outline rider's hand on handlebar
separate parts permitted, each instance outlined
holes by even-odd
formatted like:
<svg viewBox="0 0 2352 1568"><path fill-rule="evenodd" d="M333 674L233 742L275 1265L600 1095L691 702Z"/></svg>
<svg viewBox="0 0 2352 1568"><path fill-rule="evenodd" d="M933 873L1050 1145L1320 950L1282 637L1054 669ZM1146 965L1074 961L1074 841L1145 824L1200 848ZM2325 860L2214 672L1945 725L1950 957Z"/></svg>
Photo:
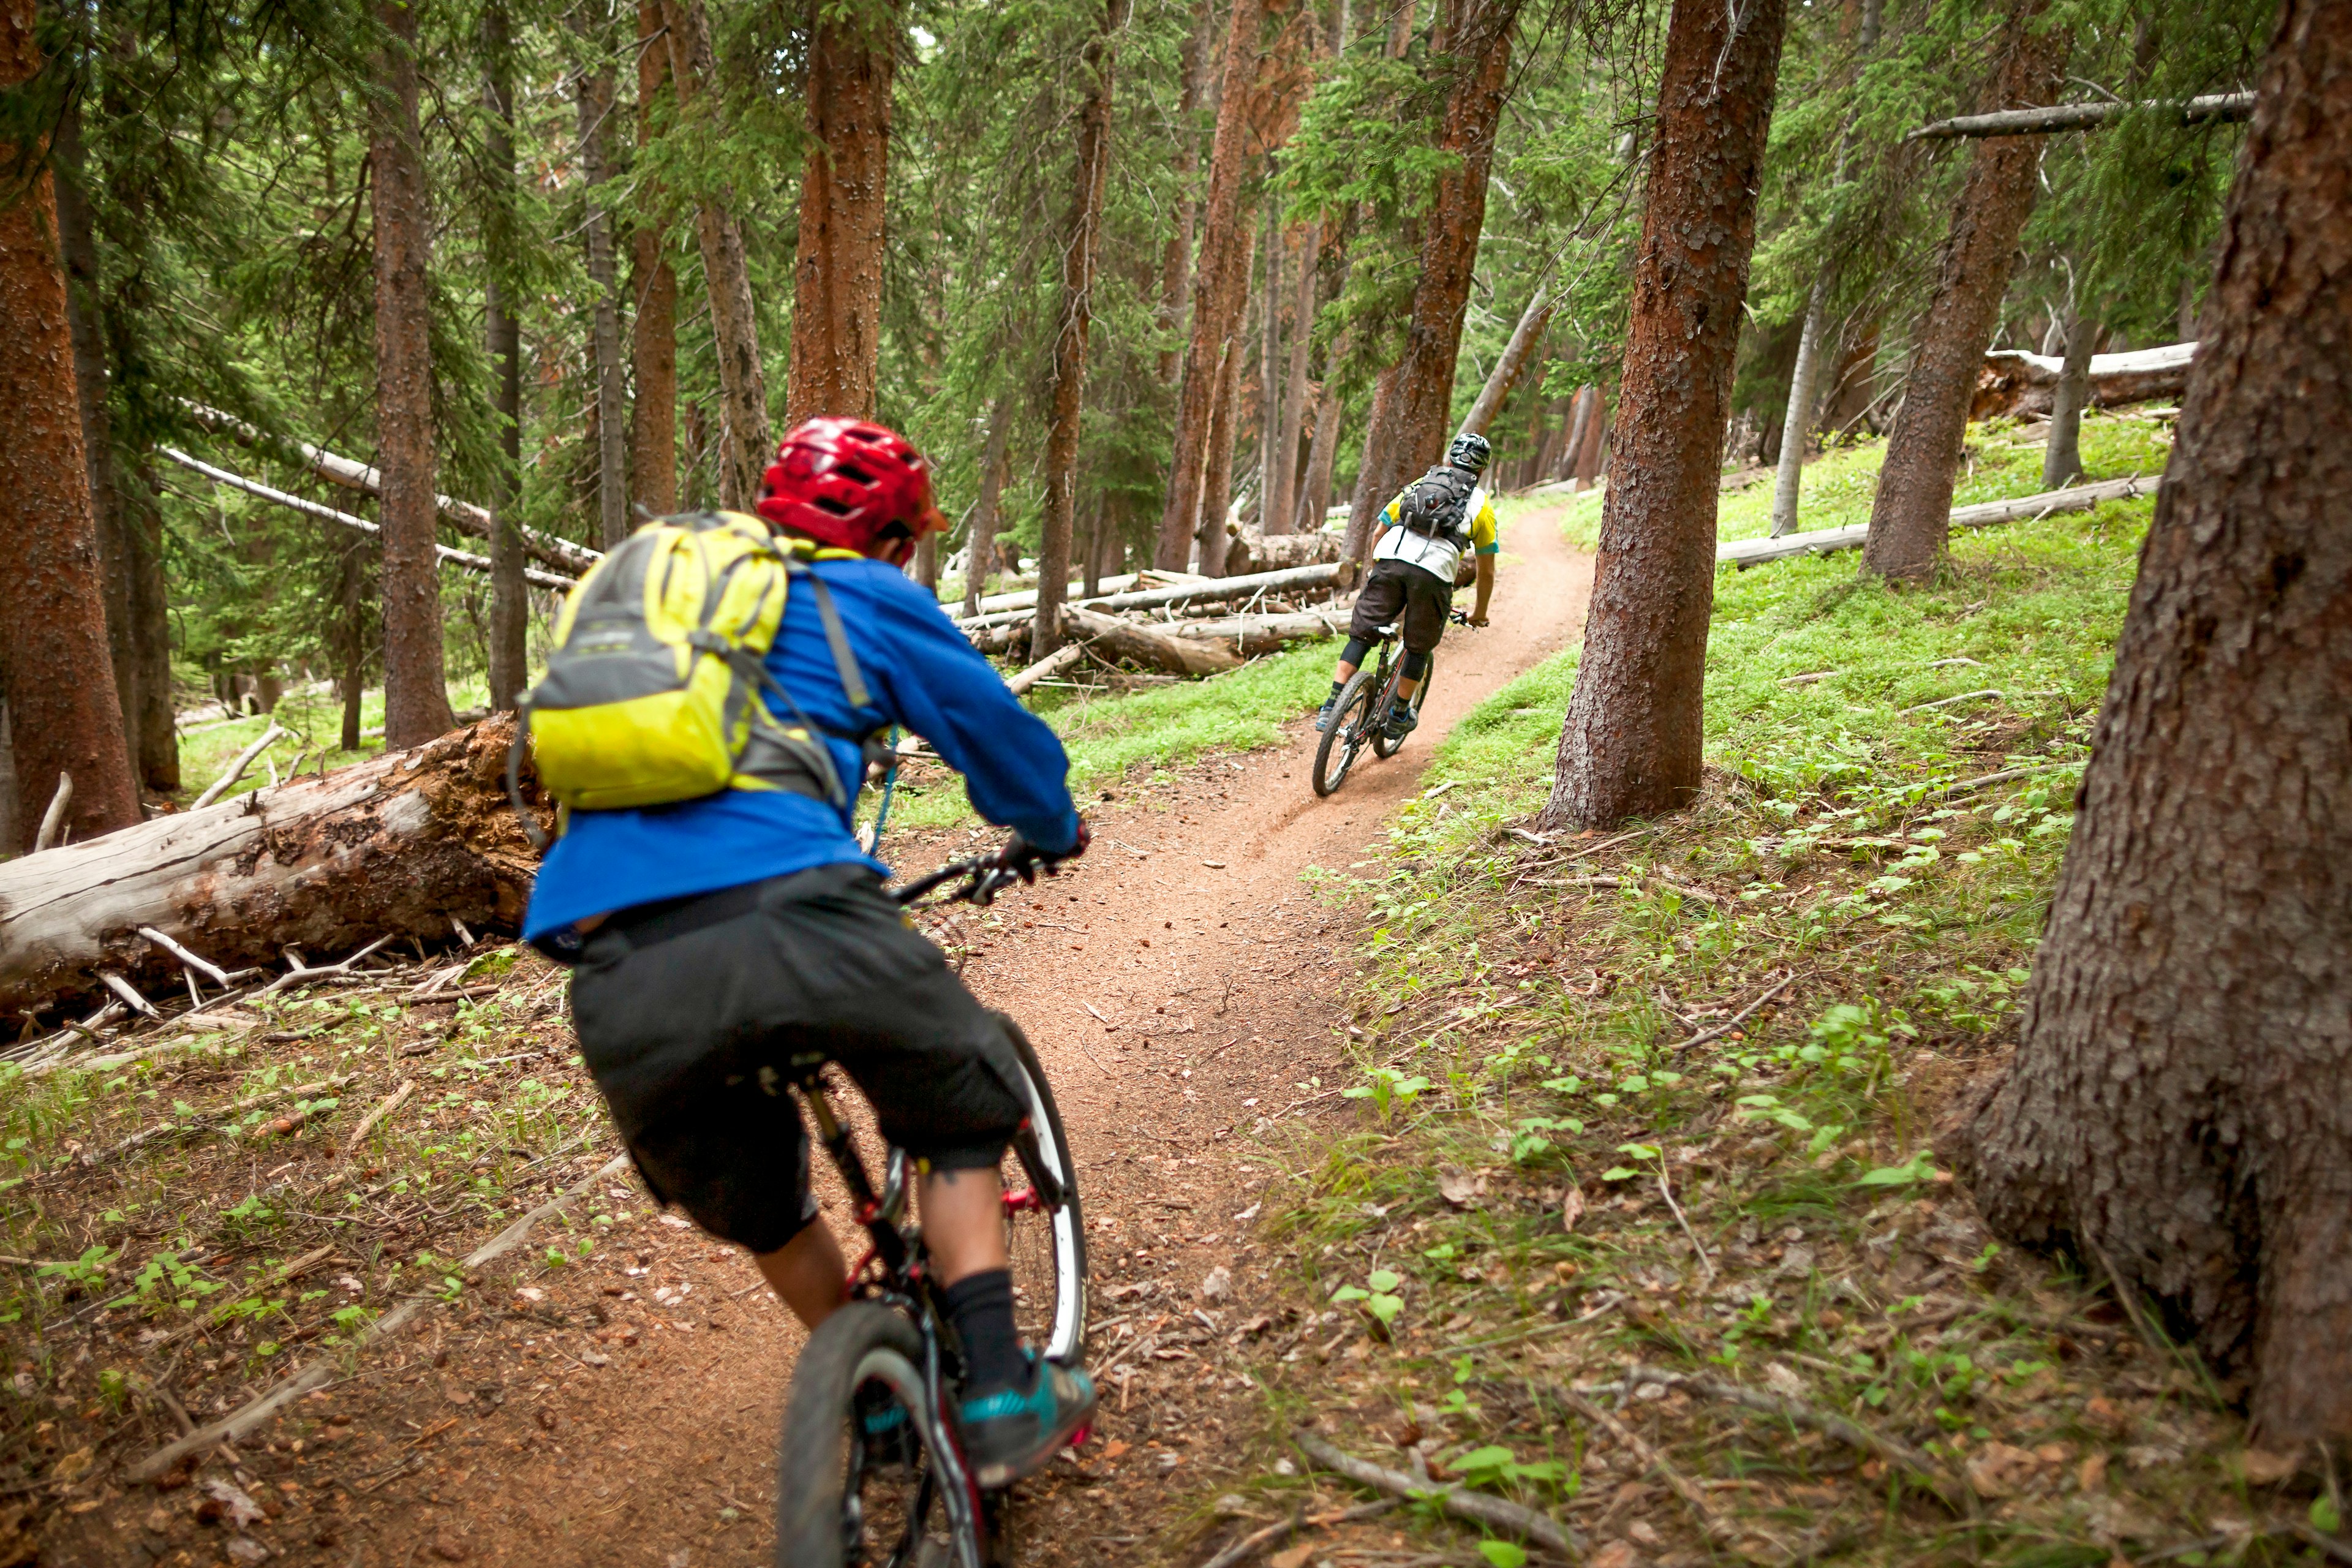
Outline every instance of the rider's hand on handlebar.
<svg viewBox="0 0 2352 1568"><path fill-rule="evenodd" d="M1090 843L1090 829L1082 816L1078 823L1076 838L1070 848L1058 854L1048 854L1038 849L1017 832L1013 833L998 856L998 863L1005 869L1018 875L1024 882L1034 883L1041 868L1046 875L1055 875L1062 861L1082 857Z"/></svg>

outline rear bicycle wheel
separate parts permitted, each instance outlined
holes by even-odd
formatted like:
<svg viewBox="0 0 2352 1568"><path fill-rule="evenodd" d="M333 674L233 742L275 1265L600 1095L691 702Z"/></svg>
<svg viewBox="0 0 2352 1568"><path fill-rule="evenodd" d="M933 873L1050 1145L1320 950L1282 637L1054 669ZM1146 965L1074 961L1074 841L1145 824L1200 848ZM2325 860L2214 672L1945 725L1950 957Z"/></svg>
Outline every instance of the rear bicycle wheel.
<svg viewBox="0 0 2352 1568"><path fill-rule="evenodd" d="M1403 738L1389 739L1381 727L1373 731L1372 747L1377 756L1384 760L1394 755L1403 743ZM1416 712L1424 702L1433 679L1434 658L1433 653L1429 658L1413 699L1413 706ZM1386 704L1381 704L1376 715L1377 720L1384 721L1386 714Z"/></svg>
<svg viewBox="0 0 2352 1568"><path fill-rule="evenodd" d="M777 1563L780 1568L981 1568L984 1558L976 1503L945 1443L944 1428L925 1391L922 1342L914 1324L899 1312L875 1302L856 1302L839 1309L815 1331L799 1357L790 1387L779 1458ZM883 1452L865 1436L867 1427L896 1414L895 1438Z"/></svg>
<svg viewBox="0 0 2352 1568"><path fill-rule="evenodd" d="M1332 716L1318 743L1311 773L1313 790L1318 797L1328 797L1340 786L1370 735L1375 690L1370 672L1360 668L1350 679L1334 702Z"/></svg>
<svg viewBox="0 0 2352 1568"><path fill-rule="evenodd" d="M1001 1163L1007 1247L1014 1293L1015 1323L1024 1341L1045 1359L1077 1365L1085 1349L1087 1264L1085 1229L1070 1144L1048 1080L1034 1048L1015 1020L999 1014L1018 1063L1022 1081L1015 1086L1028 1110L1027 1128L1016 1137Z"/></svg>

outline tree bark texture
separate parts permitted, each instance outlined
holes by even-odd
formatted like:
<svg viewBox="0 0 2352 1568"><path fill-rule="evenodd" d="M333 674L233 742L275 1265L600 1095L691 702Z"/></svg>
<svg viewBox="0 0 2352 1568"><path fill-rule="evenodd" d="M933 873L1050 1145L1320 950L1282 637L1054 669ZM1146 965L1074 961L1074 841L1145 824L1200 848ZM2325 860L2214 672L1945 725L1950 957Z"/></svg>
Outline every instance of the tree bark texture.
<svg viewBox="0 0 2352 1568"><path fill-rule="evenodd" d="M657 517L678 510L677 431L677 279L665 246L667 226L660 216L642 217L632 235L634 300L632 341L635 395L632 402L633 497ZM638 70L637 142L641 150L653 142L655 105L668 77L668 50L653 44L663 25L659 0L638 0ZM669 208L662 192L648 190L643 204L650 214L666 216Z"/></svg>
<svg viewBox="0 0 2352 1568"><path fill-rule="evenodd" d="M71 773L74 787L69 822L78 841L140 821L122 710L112 673L97 532L86 461L52 177L45 167L29 186L14 178L0 179L0 381L9 405L0 428L0 553L10 564L0 575L0 642L7 649L0 671L12 728L21 840L6 848L27 849L61 773ZM39 70L33 0L0 0L0 91L16 87ZM0 170L14 170L22 148L0 142Z"/></svg>
<svg viewBox="0 0 2352 1568"><path fill-rule="evenodd" d="M1239 334L1230 341L1217 377L1217 395L1207 434L1197 538L1199 573L1209 577L1225 576L1226 522L1231 502L1233 463L1241 395L1241 365L1245 351Z"/></svg>
<svg viewBox="0 0 2352 1568"><path fill-rule="evenodd" d="M1368 561L1375 542L1374 522L1394 490L1380 489L1387 466L1380 461L1381 441L1389 423L1389 413L1393 401L1398 367L1391 365L1377 374L1367 417L1364 445L1351 500L1349 517L1344 538L1344 557L1360 563Z"/></svg>
<svg viewBox="0 0 2352 1568"><path fill-rule="evenodd" d="M1194 187L1199 161L1196 129L1213 35L1213 8L1209 0L1195 0L1192 30L1181 50L1180 65L1181 75L1177 118L1175 171L1179 195L1175 224L1163 253L1160 288L1160 324L1170 343L1159 354L1157 372L1162 384L1174 384L1181 357L1174 343L1185 328L1187 295L1199 210L1199 195Z"/></svg>
<svg viewBox="0 0 2352 1568"><path fill-rule="evenodd" d="M1295 249L1298 271L1291 315L1291 331L1279 426L1274 432L1275 483L1263 504L1261 531L1273 536L1319 528L1319 519L1303 517L1293 510L1300 497L1299 447L1306 426L1307 410L1313 395L1309 378L1313 330L1317 310L1317 283L1322 226L1318 221L1302 226Z"/></svg>
<svg viewBox="0 0 2352 1568"><path fill-rule="evenodd" d="M803 171L795 276L794 309L785 416L788 427L815 416L870 419L876 416L885 237L885 199L893 58L890 12L887 6L861 6L845 13L819 0L813 9L806 100L811 143Z"/></svg>
<svg viewBox="0 0 2352 1568"><path fill-rule="evenodd" d="M744 243L734 216L732 193L724 187L697 202L697 233L704 265L721 390L722 435L719 468L721 506L749 511L755 502L771 446L764 376ZM711 110L702 89L717 71L702 0L661 0L668 37L672 79L683 116Z"/></svg>
<svg viewBox="0 0 2352 1568"><path fill-rule="evenodd" d="M1970 402L1985 352L1992 341L2020 236L2036 198L2042 137L2023 136L1978 142L1942 254L1937 282L1916 340L1902 404L1892 429L1874 499L1862 571L1889 579L1921 580L1934 572L1946 550L1951 500ZM2047 0L2017 0L2005 26L1991 94L1997 108L2045 101L2063 81L2071 39L2063 29L2034 30Z"/></svg>
<svg viewBox="0 0 2352 1568"><path fill-rule="evenodd" d="M1525 309L1503 351L1460 426L1460 434L1485 434L1525 371L1548 326L1554 307L1549 290L1539 286Z"/></svg>
<svg viewBox="0 0 2352 1568"><path fill-rule="evenodd" d="M2209 337L2195 361L2176 444L2144 548L2013 1061L1949 1149L1995 1233L2026 1246L2073 1247L2126 1289L2153 1295L2224 1376L2250 1378L2254 1442L2279 1451L2352 1435L2352 538L2340 515L2352 471L2352 2L2286 0L2273 34L2222 236Z"/></svg>
<svg viewBox="0 0 2352 1568"><path fill-rule="evenodd" d="M501 716L415 748L157 819L93 841L0 865L0 912L8 936L0 945L0 1008L15 1009L97 993L100 967L121 971L155 985L177 984L178 962L136 932L150 926L224 968L277 963L289 944L315 955L345 952L387 933L439 937L451 933L453 917L477 930L517 927L539 863L504 793L504 766L513 720Z"/></svg>
<svg viewBox="0 0 2352 1568"><path fill-rule="evenodd" d="M1780 537L1795 531L1799 518L1803 456L1814 405L1821 347L1832 278L1826 265L1812 284L1797 348L1777 465L1770 528L1771 537Z"/></svg>
<svg viewBox="0 0 2352 1568"><path fill-rule="evenodd" d="M171 667L170 605L163 556L163 520L158 502L159 491L151 464L145 459L119 468L115 495L119 524L117 534L127 552L130 568L130 616L134 630L131 653L139 662L137 710L124 714L136 777L152 791L169 793L181 787L181 771Z"/></svg>
<svg viewBox="0 0 2352 1568"><path fill-rule="evenodd" d="M594 359L599 527L601 543L607 552L625 541L631 531L626 455L627 432L625 373L620 346L619 285L610 216L603 190L608 176L607 147L614 95L614 76L609 67L582 70L575 89L583 180L583 229L587 273L594 296L592 310L592 336ZM583 10L575 13L575 23L590 55L601 58L608 40Z"/></svg>
<svg viewBox="0 0 2352 1568"><path fill-rule="evenodd" d="M1580 493L1593 487L1601 473L1604 451L1612 423L1607 391L1595 386L1587 421L1576 448L1572 466L1573 493Z"/></svg>
<svg viewBox="0 0 2352 1568"><path fill-rule="evenodd" d="M1040 659L1058 647L1061 608L1070 574L1087 350L1093 309L1092 297L1106 178L1109 159L1117 37L1126 26L1131 0L1106 0L1102 28L1085 47L1082 69L1087 87L1077 121L1071 203L1062 237L1061 290L1053 352L1035 626L1031 658Z"/></svg>
<svg viewBox="0 0 2352 1568"><path fill-rule="evenodd" d="M518 243L514 154L510 20L504 5L495 2L485 8L481 30L485 58L485 157L490 185L491 221L486 226L485 346L491 366L499 460L493 489L489 538L491 595L488 678L489 706L496 711L513 711L527 684L529 606L524 541L515 514L520 503L520 348L515 247Z"/></svg>
<svg viewBox="0 0 2352 1568"><path fill-rule="evenodd" d="M2062 372L2054 390L2042 475L2042 489L2054 489L2074 482L2084 472L2080 455L2081 417L2090 399L2090 367L2099 331L2098 324L2070 305Z"/></svg>
<svg viewBox="0 0 2352 1568"><path fill-rule="evenodd" d="M1419 273L1403 350L1387 409L1387 425L1378 427L1366 451L1375 467L1375 507L1443 457L1451 426L1451 403L1461 334L1483 225L1489 171L1507 88L1513 36L1522 0L1460 0L1446 45L1460 71L1444 108L1438 148L1459 162L1437 177L1431 206L1423 221Z"/></svg>
<svg viewBox="0 0 2352 1568"><path fill-rule="evenodd" d="M1343 413L1342 398L1335 375L1328 375L1324 384L1315 391L1315 425L1307 458L1294 531L1311 533L1322 530L1331 500Z"/></svg>
<svg viewBox="0 0 2352 1568"><path fill-rule="evenodd" d="M981 468L980 487L968 531L964 613L967 616L980 614L979 603L996 558L996 531L1003 490L1009 476L1009 440L1013 417L1012 397L1001 392L991 407Z"/></svg>
<svg viewBox="0 0 2352 1568"><path fill-rule="evenodd" d="M1561 455L1559 478L1571 478L1582 452L1587 432L1597 417L1600 392L1597 386L1588 384L1580 390L1571 407L1568 429Z"/></svg>
<svg viewBox="0 0 2352 1568"><path fill-rule="evenodd" d="M1618 437L1622 461L1606 496L1584 647L1559 746L1557 779L1544 815L1547 826L1601 826L1685 805L1700 784L1705 660L1714 581L1719 443L1725 426L1753 241L1758 177L1769 132L1786 16L1786 0L1763 0L1743 10L1735 34L1726 7L1708 0L1677 0L1669 21L1649 183L1622 370Z"/></svg>
<svg viewBox="0 0 2352 1568"><path fill-rule="evenodd" d="M1271 497L1277 484L1277 453L1284 390L1282 337L1284 252L1297 249L1295 234L1286 234L1280 222L1279 202L1270 195L1265 204L1265 266L1262 279L1256 433L1260 531L1265 532L1276 507Z"/></svg>
<svg viewBox="0 0 2352 1568"><path fill-rule="evenodd" d="M1171 470L1154 563L1161 570L1183 570L1204 505L1202 499L1210 447L1207 437L1222 384L1224 355L1245 305L1252 240L1241 212L1241 188L1247 157L1251 90L1261 59L1260 36L1268 12L1267 0L1234 0L1222 57L1220 95L1192 300L1192 317L1174 423Z"/></svg>
<svg viewBox="0 0 2352 1568"><path fill-rule="evenodd" d="M417 18L414 0L378 0L377 16L384 35L371 105L377 412L377 467L381 479L386 747L397 750L420 743L449 730L455 721L446 691L442 619L436 551L435 438L430 333L430 219L418 121Z"/></svg>

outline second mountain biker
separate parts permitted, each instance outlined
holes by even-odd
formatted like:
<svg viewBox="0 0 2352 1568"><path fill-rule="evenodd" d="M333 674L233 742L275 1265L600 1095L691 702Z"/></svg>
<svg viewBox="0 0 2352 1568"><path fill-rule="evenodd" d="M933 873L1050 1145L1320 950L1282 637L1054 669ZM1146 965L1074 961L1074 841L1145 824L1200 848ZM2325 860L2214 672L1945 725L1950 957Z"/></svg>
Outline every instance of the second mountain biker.
<svg viewBox="0 0 2352 1568"><path fill-rule="evenodd" d="M848 1270L808 1186L809 1143L787 1078L792 1059L816 1052L841 1063L875 1108L883 1136L918 1158L923 1237L968 1368L959 1422L976 1482L992 1488L1035 1468L1062 1446L1093 1411L1096 1392L1083 1370L1030 1360L1017 1339L997 1167L1024 1113L1006 1032L881 889L887 868L863 850L851 831L855 794L799 784L782 771L669 805L573 812L540 872L524 933L551 954L574 962L573 1010L583 1057L647 1187L713 1234L747 1248L779 1297L812 1328L842 1303ZM798 557L770 647L755 670L775 738L823 745L810 759L829 782L860 777L863 740L897 723L925 738L960 773L980 814L1017 832L1010 858L1033 865L1082 854L1087 836L1066 788L1064 748L900 567L922 534L942 528L925 462L901 436L868 422L817 418L784 437L757 510ZM604 644L582 650L591 692L614 685L603 647L629 651L629 584L625 579ZM751 519L678 519L723 550ZM714 624L707 616L691 646L710 652ZM532 705L556 708L544 682ZM578 600L559 632L572 637Z"/></svg>
<svg viewBox="0 0 2352 1568"><path fill-rule="evenodd" d="M1397 697L1389 713L1380 716L1387 739L1401 742L1417 724L1417 707L1412 700L1444 634L1459 561L1467 551L1475 560L1475 599L1467 624L1485 626L1493 587L1498 542L1493 504L1477 478L1490 460L1490 444L1480 435L1462 435L1452 442L1445 460L1400 492L1382 512L1383 531L1375 547L1373 563L1351 616L1350 636L1338 661L1329 694L1318 715L1318 731L1328 727L1336 700L1382 627L1402 618L1403 654Z"/></svg>

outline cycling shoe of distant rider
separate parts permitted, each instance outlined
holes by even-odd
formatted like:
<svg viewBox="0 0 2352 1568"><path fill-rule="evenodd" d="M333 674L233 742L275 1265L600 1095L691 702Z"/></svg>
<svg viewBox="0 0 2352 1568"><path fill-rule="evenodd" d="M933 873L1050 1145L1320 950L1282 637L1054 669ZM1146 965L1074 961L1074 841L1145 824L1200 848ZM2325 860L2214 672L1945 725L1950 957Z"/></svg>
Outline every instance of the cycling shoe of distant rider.
<svg viewBox="0 0 2352 1568"><path fill-rule="evenodd" d="M1352 614L1349 638L1339 658L1329 695L1320 708L1316 728L1328 729L1340 691L1358 669L1381 628L1402 618L1402 656L1396 699L1379 721L1388 740L1402 740L1417 724L1417 706L1412 700L1444 631L1460 559L1466 552L1474 554L1475 598L1467 624L1486 626L1498 547L1496 516L1488 494L1477 478L1490 460L1491 446L1482 436L1465 434L1454 438L1445 460L1403 489L1382 512L1383 531L1373 551L1373 563Z"/></svg>
<svg viewBox="0 0 2352 1568"><path fill-rule="evenodd" d="M661 807L574 812L540 873L524 930L544 950L574 962L573 1008L582 1051L638 1169L657 1199L681 1206L705 1231L747 1248L775 1293L812 1329L844 1301L847 1269L808 1184L808 1139L787 1085L790 1058L819 1051L846 1069L875 1109L882 1134L918 1161L924 1243L968 1365L959 1412L967 1456L981 1485L1001 1485L1042 1465L1091 1415L1096 1391L1083 1370L1037 1362L1018 1342L998 1165L1027 1108L1012 1089L1019 1069L1003 1027L881 889L888 869L856 841L850 805L791 789L730 789ZM777 692L765 696L779 722L803 715L823 731L841 779L861 775L860 739L897 723L922 737L960 773L980 814L1016 831L1012 856L1030 866L1083 853L1087 835L1066 787L1064 748L902 568L921 535L942 529L926 462L902 436L870 422L818 418L791 431L766 473L757 512L799 550L829 595L856 664L840 663L815 591L793 588L763 668L799 708L788 716ZM860 669L870 702L853 710L843 673Z"/></svg>

